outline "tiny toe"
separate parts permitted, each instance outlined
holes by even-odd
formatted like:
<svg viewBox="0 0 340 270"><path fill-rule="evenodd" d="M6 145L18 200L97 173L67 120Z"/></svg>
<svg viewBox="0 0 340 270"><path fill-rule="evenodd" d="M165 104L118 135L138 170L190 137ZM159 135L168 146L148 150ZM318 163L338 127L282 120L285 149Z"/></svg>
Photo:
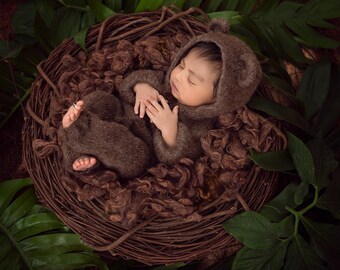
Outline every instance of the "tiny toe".
<svg viewBox="0 0 340 270"><path fill-rule="evenodd" d="M90 157L90 164L93 165L96 163L96 159L92 157L91 159Z"/></svg>

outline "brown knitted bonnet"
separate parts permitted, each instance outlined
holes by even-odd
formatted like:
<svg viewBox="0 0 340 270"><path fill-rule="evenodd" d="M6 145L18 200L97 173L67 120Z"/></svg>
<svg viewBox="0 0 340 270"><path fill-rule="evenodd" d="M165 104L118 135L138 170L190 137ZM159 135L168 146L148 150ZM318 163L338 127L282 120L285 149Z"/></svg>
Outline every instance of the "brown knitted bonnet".
<svg viewBox="0 0 340 270"><path fill-rule="evenodd" d="M178 65L181 60L197 43L202 42L214 43L221 49L222 63L221 75L216 90L215 102L211 104L203 105L196 107L192 107L180 104L180 114L185 115L196 120L208 118L213 118L217 116L234 110L246 104L254 92L261 78L261 68L258 60L248 45L238 38L228 33L229 27L226 21L221 19L216 19L211 21L207 32L191 39L187 44L183 46L175 57L168 71L166 78L167 85L169 85L170 72Z"/></svg>

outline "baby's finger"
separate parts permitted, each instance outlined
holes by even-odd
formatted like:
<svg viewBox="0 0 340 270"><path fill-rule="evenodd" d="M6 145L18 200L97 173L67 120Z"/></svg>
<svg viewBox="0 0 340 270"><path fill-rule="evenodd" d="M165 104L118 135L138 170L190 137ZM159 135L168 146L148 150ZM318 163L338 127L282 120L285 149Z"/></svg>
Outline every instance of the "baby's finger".
<svg viewBox="0 0 340 270"><path fill-rule="evenodd" d="M153 99L148 99L148 100L157 111L161 111L163 108L158 102L157 100Z"/></svg>
<svg viewBox="0 0 340 270"><path fill-rule="evenodd" d="M176 116L178 116L179 106L175 106L173 110L173 114L174 112Z"/></svg>
<svg viewBox="0 0 340 270"><path fill-rule="evenodd" d="M156 113L157 115L158 111L149 100L145 100L144 103L147 108L151 113L155 115Z"/></svg>
<svg viewBox="0 0 340 270"><path fill-rule="evenodd" d="M137 99L135 103L134 110L135 114L138 114L139 109L140 105L141 102L138 100Z"/></svg>
<svg viewBox="0 0 340 270"><path fill-rule="evenodd" d="M146 107L143 101L141 101L140 108L140 118L143 118L145 114L145 111Z"/></svg>
<svg viewBox="0 0 340 270"><path fill-rule="evenodd" d="M170 109L170 108L167 101L166 100L162 95L158 95L160 96L158 97L164 109Z"/></svg>
<svg viewBox="0 0 340 270"><path fill-rule="evenodd" d="M146 112L146 113L149 118L151 123L153 123L155 121L155 117L149 109L147 107Z"/></svg>

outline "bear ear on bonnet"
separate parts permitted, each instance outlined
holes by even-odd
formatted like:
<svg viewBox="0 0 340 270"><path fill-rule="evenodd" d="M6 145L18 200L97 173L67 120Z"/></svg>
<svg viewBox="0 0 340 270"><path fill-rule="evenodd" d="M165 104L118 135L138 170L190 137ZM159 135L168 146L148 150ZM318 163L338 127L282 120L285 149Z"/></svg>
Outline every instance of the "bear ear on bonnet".
<svg viewBox="0 0 340 270"><path fill-rule="evenodd" d="M215 18L217 19L212 19L209 23L208 28L208 32L220 32L226 34L229 32L230 28L230 24L225 20L221 18Z"/></svg>

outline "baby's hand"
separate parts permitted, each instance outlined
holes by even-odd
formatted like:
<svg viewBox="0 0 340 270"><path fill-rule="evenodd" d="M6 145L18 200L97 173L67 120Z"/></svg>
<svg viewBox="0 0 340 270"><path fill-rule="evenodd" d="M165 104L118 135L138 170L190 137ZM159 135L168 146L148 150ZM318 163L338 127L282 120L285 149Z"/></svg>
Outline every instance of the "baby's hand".
<svg viewBox="0 0 340 270"><path fill-rule="evenodd" d="M162 133L162 136L165 142L169 146L174 146L176 145L178 126L178 106L175 106L173 110L171 110L167 102L160 94L159 99L161 103L160 105L155 99L147 100L145 101L146 109L146 113L150 119Z"/></svg>
<svg viewBox="0 0 340 270"><path fill-rule="evenodd" d="M139 113L140 118L143 118L145 114L145 109L146 109L144 101L148 99L150 99L159 100L158 95L159 97L159 92L153 87L146 83L139 83L135 85L134 90L136 94L136 98L135 102L134 111L137 115Z"/></svg>

